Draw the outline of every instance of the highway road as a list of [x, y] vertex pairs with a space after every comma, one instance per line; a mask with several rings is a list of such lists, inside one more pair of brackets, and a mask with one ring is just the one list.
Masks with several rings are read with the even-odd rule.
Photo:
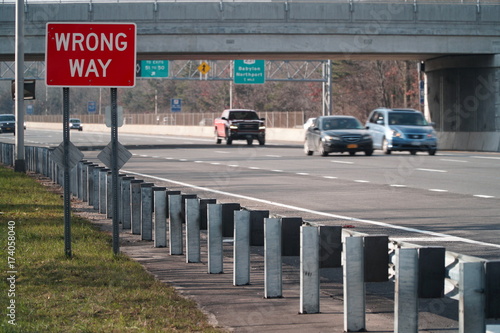
[[[196, 193], [203, 198], [216, 198], [220, 202], [237, 202], [250, 209], [268, 209], [270, 213], [285, 216], [299, 216], [312, 223], [350, 227], [356, 231], [374, 234], [387, 234], [397, 239], [428, 246], [445, 246], [448, 250], [489, 259], [500, 259], [500, 153], [440, 151], [434, 157], [421, 152], [414, 156], [407, 153], [395, 153], [386, 156], [377, 150], [373, 156], [332, 154], [326, 157], [305, 155], [301, 145], [279, 142], [270, 142], [265, 146], [247, 146], [242, 142], [235, 142], [232, 146], [216, 145], [214, 140], [203, 138], [120, 134], [119, 139], [133, 154], [132, 159], [123, 167], [122, 172], [148, 178], [156, 184], [188, 193]], [[101, 148], [110, 141], [109, 133], [74, 132], [70, 133], [72, 142], [81, 147], [87, 159], [94, 161]], [[25, 134], [26, 144], [57, 146], [62, 140], [62, 134], [57, 131], [27, 129]], [[0, 142], [14, 142], [13, 134], [0, 134]], [[96, 146], [98, 150], [86, 150]]]

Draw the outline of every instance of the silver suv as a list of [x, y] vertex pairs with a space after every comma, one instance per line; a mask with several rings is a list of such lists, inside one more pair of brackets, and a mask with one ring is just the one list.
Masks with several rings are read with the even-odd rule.
[[389, 154], [393, 151], [408, 151], [413, 155], [420, 151], [427, 151], [429, 155], [435, 155], [437, 150], [437, 140], [436, 133], [433, 128], [432, 123], [428, 123], [421, 112], [413, 109], [399, 109], [379, 108], [372, 111], [365, 125], [372, 137], [374, 149], [381, 149], [385, 154]]

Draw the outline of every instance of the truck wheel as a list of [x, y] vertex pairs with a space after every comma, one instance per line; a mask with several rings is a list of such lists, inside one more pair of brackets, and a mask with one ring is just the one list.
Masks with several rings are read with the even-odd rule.
[[227, 138], [226, 140], [226, 144], [228, 145], [232, 145], [232, 139], [231, 138]]
[[263, 139], [258, 139], [259, 143], [260, 146], [264, 146], [265, 144], [265, 138], [261, 138]]
[[251, 138], [249, 139], [247, 139], [247, 145], [252, 145], [253, 141], [253, 139]]

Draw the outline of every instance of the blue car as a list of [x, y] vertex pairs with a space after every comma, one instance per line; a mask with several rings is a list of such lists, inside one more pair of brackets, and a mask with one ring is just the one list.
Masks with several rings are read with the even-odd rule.
[[389, 154], [393, 151], [408, 151], [413, 155], [420, 151], [426, 151], [430, 155], [435, 155], [437, 151], [438, 140], [432, 123], [429, 124], [421, 112], [413, 109], [398, 109], [380, 108], [372, 111], [365, 125], [373, 139], [373, 148], [382, 150], [385, 154]]

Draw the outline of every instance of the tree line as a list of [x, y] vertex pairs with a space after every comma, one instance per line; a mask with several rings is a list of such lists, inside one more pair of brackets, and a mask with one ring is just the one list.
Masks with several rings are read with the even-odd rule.
[[[378, 60], [374, 61], [332, 60], [332, 106], [333, 114], [353, 115], [364, 121], [371, 110], [379, 106], [419, 108], [419, 74], [417, 69], [418, 61]], [[118, 104], [124, 108], [125, 113], [153, 113], [164, 114], [170, 112], [170, 101], [173, 97], [182, 99], [182, 112], [219, 112], [230, 105], [231, 85], [229, 81], [178, 80], [164, 79], [138, 79], [135, 88], [118, 89]], [[232, 85], [233, 107], [254, 109], [258, 111], [304, 111], [307, 117], [314, 117], [322, 114], [322, 82], [313, 82], [268, 81], [264, 84], [254, 85]], [[70, 88], [70, 111], [71, 115], [87, 114], [87, 102], [95, 101], [98, 108], [103, 114], [105, 106], [110, 105], [110, 91], [106, 88]], [[62, 114], [62, 88], [46, 87], [43, 81], [36, 81], [36, 100], [26, 101], [27, 105], [32, 104], [33, 115], [47, 115]], [[11, 94], [11, 81], [0, 81], [0, 113], [14, 113], [14, 104]]]

